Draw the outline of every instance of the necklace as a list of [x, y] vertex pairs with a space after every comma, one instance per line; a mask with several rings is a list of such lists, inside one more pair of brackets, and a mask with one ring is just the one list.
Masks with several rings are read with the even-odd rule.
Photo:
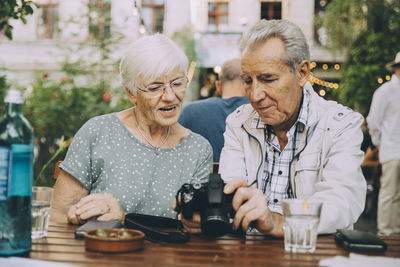
[[135, 114], [134, 110], [133, 108], [133, 113], [135, 120], [135, 122], [138, 128], [138, 130], [141, 136], [146, 140], [149, 145], [155, 149], [154, 153], [157, 155], [159, 154], [159, 150], [164, 144], [168, 138], [170, 133], [170, 126], [168, 126], [167, 134], [164, 140], [157, 146], [153, 145], [149, 140], [144, 134], [141, 129], [139, 125]]

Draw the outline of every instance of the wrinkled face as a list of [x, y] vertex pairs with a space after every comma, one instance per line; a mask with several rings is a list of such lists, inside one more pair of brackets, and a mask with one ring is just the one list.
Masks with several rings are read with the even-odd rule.
[[147, 88], [155, 88], [158, 86], [166, 85], [166, 88], [160, 96], [152, 97], [151, 94], [142, 91], [138, 89], [136, 96], [128, 93], [130, 101], [136, 106], [135, 109], [142, 122], [148, 125], [153, 125], [168, 126], [177, 122], [181, 111], [183, 99], [185, 95], [185, 91], [175, 92], [170, 86], [170, 84], [185, 78], [185, 75], [178, 69], [176, 69], [167, 75], [163, 75], [152, 81], [143, 81], [139, 79], [138, 87], [147, 90]]
[[242, 55], [242, 78], [244, 82], [246, 93], [252, 106], [259, 114], [263, 122], [270, 125], [275, 129], [279, 129], [288, 130], [295, 121], [297, 117], [302, 97], [302, 88], [308, 79], [309, 71], [309, 64], [307, 60], [300, 63], [294, 74], [285, 63], [284, 58], [286, 52], [284, 42], [278, 38], [271, 38], [264, 43], [251, 50], [247, 48]]

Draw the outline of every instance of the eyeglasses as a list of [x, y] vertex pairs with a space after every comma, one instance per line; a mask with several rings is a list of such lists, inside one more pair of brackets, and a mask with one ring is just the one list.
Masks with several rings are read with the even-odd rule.
[[[137, 87], [140, 91], [145, 92], [149, 97], [153, 97], [153, 98], [161, 96], [164, 92], [167, 87], [167, 85], [155, 83], [156, 84], [151, 84], [145, 87], [145, 89], [144, 89]], [[169, 84], [169, 86], [175, 93], [179, 93], [185, 91], [188, 81], [186, 77], [184, 78], [180, 78], [173, 81]]]

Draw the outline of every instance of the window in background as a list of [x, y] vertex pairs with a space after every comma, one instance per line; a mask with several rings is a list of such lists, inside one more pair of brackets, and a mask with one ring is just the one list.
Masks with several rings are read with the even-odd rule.
[[111, 35], [111, 0], [89, 0], [89, 39], [95, 39], [109, 38]]
[[52, 39], [56, 38], [58, 34], [59, 10], [59, 5], [58, 1], [47, 0], [49, 1], [38, 1], [38, 16], [37, 35], [39, 39]]
[[270, 1], [272, 2], [261, 2], [261, 19], [265, 19], [269, 20], [276, 19], [281, 19], [282, 17], [282, 3], [280, 2], [274, 2]]
[[208, 26], [207, 30], [210, 32], [219, 32], [227, 31], [228, 29], [228, 15], [229, 15], [228, 11], [229, 7], [228, 2], [209, 2], [208, 5]]
[[142, 4], [141, 11], [142, 18], [147, 30], [151, 33], [155, 33], [157, 32], [162, 33], [163, 31], [164, 15], [164, 0], [142, 0]]

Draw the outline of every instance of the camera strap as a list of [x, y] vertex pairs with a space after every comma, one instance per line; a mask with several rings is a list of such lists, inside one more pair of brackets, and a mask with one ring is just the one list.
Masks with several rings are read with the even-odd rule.
[[[181, 221], [174, 219], [165, 217], [134, 213], [129, 213], [125, 215], [124, 227], [131, 229], [139, 230], [145, 233], [145, 239], [154, 242], [177, 243], [184, 243], [188, 241], [190, 237], [189, 233], [183, 232], [183, 227]], [[179, 229], [179, 232], [167, 232], [156, 229], [152, 227]]]

